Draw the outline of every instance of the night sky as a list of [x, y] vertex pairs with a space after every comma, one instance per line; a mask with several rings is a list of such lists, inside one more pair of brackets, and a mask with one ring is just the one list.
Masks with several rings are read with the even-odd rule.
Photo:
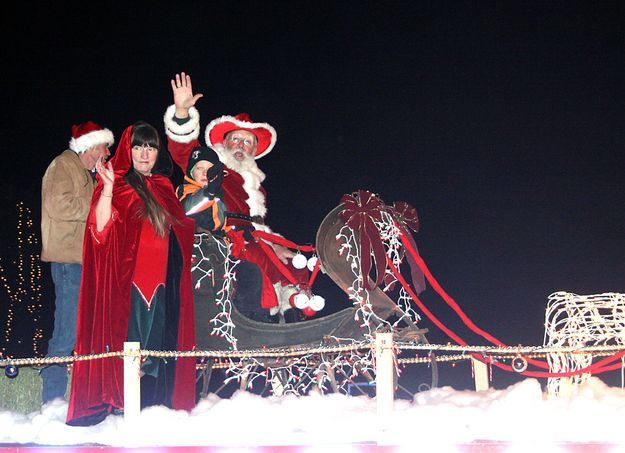
[[[71, 125], [91, 118], [111, 129], [118, 138], [126, 126], [141, 118], [162, 129], [162, 114], [171, 101], [170, 78], [180, 70], [191, 74], [195, 91], [205, 93], [198, 104], [202, 127], [217, 116], [247, 111], [255, 121], [269, 122], [279, 133], [276, 148], [257, 163], [267, 174], [269, 226], [300, 244], [313, 242], [318, 225], [344, 194], [363, 188], [375, 192], [388, 204], [402, 199], [418, 209], [422, 227], [415, 240], [434, 275], [478, 325], [509, 344], [542, 345], [544, 313], [548, 295], [560, 289], [576, 293], [625, 292], [625, 108], [625, 10], [620, 2], [245, 2], [58, 2], [43, 6], [37, 2], [20, 2], [2, 14], [2, 143], [3, 207], [22, 199], [38, 212], [40, 180], [49, 162], [68, 146]], [[486, 344], [467, 330], [430, 288], [423, 296], [433, 311], [472, 344]], [[431, 342], [449, 341], [435, 328], [431, 332]], [[332, 297], [331, 307], [345, 303]]]

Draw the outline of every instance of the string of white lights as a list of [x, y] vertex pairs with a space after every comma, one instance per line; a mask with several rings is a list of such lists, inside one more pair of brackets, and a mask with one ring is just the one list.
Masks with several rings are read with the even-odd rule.
[[352, 284], [346, 291], [352, 303], [356, 307], [355, 320], [362, 321], [360, 326], [368, 330], [367, 336], [371, 334], [371, 327], [377, 320], [377, 324], [385, 322], [375, 314], [370, 299], [368, 291], [364, 288], [363, 277], [360, 271], [361, 267], [360, 253], [356, 237], [352, 229], [346, 225], [341, 228], [336, 237], [339, 247], [339, 256], [343, 256], [350, 266], [350, 269], [354, 276]]
[[[27, 313], [30, 318], [20, 318], [21, 327], [31, 323], [28, 327], [32, 330], [32, 350], [35, 355], [40, 355], [40, 345], [43, 340], [43, 329], [37, 325], [41, 319], [42, 301], [42, 273], [39, 255], [39, 246], [32, 218], [32, 211], [22, 202], [17, 202], [16, 207], [17, 212], [16, 227], [16, 258], [8, 265], [3, 264], [4, 260], [0, 256], [0, 283], [6, 292], [9, 303], [7, 308], [4, 329], [4, 340], [0, 348], [0, 356], [9, 356], [7, 349], [11, 345], [20, 344], [26, 339], [14, 337], [15, 331], [16, 313]], [[29, 329], [19, 328], [21, 334], [25, 334]]]
[[[196, 290], [202, 285], [208, 284], [216, 287], [216, 281], [223, 280], [221, 286], [216, 292], [217, 298], [213, 301], [206, 301], [206, 303], [215, 303], [220, 311], [209, 322], [212, 326], [211, 335], [216, 335], [222, 337], [232, 345], [233, 349], [237, 350], [237, 340], [233, 333], [235, 326], [231, 318], [232, 308], [232, 301], [231, 294], [233, 285], [236, 280], [236, 267], [240, 261], [232, 258], [229, 244], [209, 237], [207, 234], [196, 234], [196, 240], [194, 246], [194, 256], [196, 260], [192, 269]], [[208, 241], [215, 245], [220, 256], [217, 261], [223, 262], [223, 275], [215, 276], [216, 269], [220, 269], [220, 264], [214, 262], [216, 258], [206, 251], [204, 244]]]

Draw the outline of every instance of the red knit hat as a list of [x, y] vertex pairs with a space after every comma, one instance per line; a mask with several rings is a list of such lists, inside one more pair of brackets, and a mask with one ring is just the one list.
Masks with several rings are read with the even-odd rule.
[[205, 139], [208, 146], [223, 143], [225, 135], [231, 131], [240, 130], [248, 131], [254, 134], [257, 138], [257, 145], [255, 157], [257, 159], [269, 153], [275, 145], [277, 139], [277, 135], [275, 129], [267, 123], [256, 123], [252, 121], [247, 113], [240, 113], [235, 116], [222, 116], [212, 121], [207, 125], [205, 133]]
[[72, 126], [72, 137], [69, 143], [69, 148], [79, 154], [94, 146], [101, 144], [107, 144], [109, 147], [113, 145], [114, 141], [114, 137], [112, 133], [109, 129], [104, 128], [96, 123], [91, 121], [85, 122]]

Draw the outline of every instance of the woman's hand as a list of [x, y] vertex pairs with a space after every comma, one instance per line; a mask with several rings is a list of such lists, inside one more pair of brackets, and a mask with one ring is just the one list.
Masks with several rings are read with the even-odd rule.
[[173, 93], [174, 103], [176, 110], [175, 117], [182, 118], [188, 118], [188, 110], [193, 107], [199, 98], [203, 97], [203, 94], [198, 93], [194, 95], [190, 76], [183, 72], [175, 75], [175, 79], [171, 79], [171, 84]]
[[99, 158], [96, 164], [95, 168], [100, 177], [103, 184], [103, 193], [107, 196], [112, 196], [112, 192], [114, 183], [115, 176], [111, 161], [106, 164], [103, 164], [103, 159]]
[[104, 165], [101, 157], [96, 163], [96, 170], [100, 176], [103, 186], [100, 196], [97, 202], [95, 210], [97, 231], [101, 232], [110, 219], [112, 214], [112, 208], [113, 188], [115, 176], [111, 161]]

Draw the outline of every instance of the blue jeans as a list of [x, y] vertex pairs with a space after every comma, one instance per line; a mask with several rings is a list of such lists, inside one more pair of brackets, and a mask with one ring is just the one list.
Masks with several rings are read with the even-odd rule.
[[[56, 299], [55, 303], [54, 326], [53, 334], [48, 343], [47, 357], [58, 356], [70, 356], [75, 346], [76, 336], [77, 310], [82, 268], [81, 264], [71, 263], [61, 263], [51, 262], [52, 277], [55, 287]], [[67, 385], [67, 368], [65, 364], [48, 366], [42, 370], [43, 385], [42, 398], [44, 403], [60, 397], [64, 397]]]

